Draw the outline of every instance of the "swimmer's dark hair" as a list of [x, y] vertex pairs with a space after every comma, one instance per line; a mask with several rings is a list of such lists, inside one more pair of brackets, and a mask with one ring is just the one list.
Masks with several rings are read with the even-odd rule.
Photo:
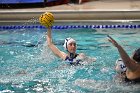
[[133, 59], [139, 63], [140, 63], [140, 48], [136, 50], [135, 51], [135, 52], [133, 56]]

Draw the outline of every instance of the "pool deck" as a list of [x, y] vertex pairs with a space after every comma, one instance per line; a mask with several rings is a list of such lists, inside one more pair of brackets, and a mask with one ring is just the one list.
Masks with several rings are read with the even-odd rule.
[[41, 14], [48, 11], [53, 13], [56, 21], [93, 21], [97, 20], [101, 21], [106, 20], [125, 20], [136, 21], [140, 21], [140, 0], [91, 0], [91, 1], [80, 4], [76, 4], [70, 3], [61, 5], [45, 7], [40, 8], [36, 8], [14, 9], [0, 9], [0, 22], [13, 22], [17, 21], [18, 22], [20, 21], [25, 22], [29, 22], [33, 20], [37, 20]]

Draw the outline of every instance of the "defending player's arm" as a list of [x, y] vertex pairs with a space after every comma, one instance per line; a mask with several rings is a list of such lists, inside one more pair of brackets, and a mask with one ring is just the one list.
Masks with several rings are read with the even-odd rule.
[[122, 46], [117, 43], [112, 37], [108, 36], [109, 37], [109, 41], [117, 48], [122, 59], [127, 68], [131, 71], [135, 71], [137, 67], [136, 66], [134, 62], [133, 61], [122, 47]]

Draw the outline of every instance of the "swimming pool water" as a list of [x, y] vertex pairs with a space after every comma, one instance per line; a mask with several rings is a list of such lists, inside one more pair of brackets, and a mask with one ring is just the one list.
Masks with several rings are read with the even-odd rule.
[[129, 55], [136, 49], [140, 46], [140, 29], [91, 29], [87, 28], [65, 29], [53, 29], [52, 33], [53, 41], [56, 46], [62, 50], [64, 50], [62, 46], [65, 38], [70, 37], [74, 38], [77, 42], [77, 53], [85, 53], [89, 57], [96, 57], [98, 61], [94, 62], [90, 62], [90, 64], [79, 66], [71, 66], [67, 64], [63, 61], [55, 56], [49, 49], [46, 44], [46, 40], [45, 35], [46, 29], [34, 28], [36, 29], [19, 29], [1, 30], [0, 33], [0, 92], [5, 93], [129, 93], [139, 93], [140, 89], [139, 90], [140, 85], [134, 84], [136, 85], [120, 83], [115, 77], [116, 73], [114, 70], [115, 62], [119, 57], [119, 55], [116, 48], [109, 43], [107, 39], [108, 34], [118, 41], [125, 49]]

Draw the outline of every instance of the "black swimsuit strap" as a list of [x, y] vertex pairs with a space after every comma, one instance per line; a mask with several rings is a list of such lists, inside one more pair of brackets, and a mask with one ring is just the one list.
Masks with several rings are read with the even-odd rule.
[[132, 79], [133, 80], [128, 79], [125, 75], [125, 82], [129, 82], [136, 83], [140, 83], [140, 78]]

